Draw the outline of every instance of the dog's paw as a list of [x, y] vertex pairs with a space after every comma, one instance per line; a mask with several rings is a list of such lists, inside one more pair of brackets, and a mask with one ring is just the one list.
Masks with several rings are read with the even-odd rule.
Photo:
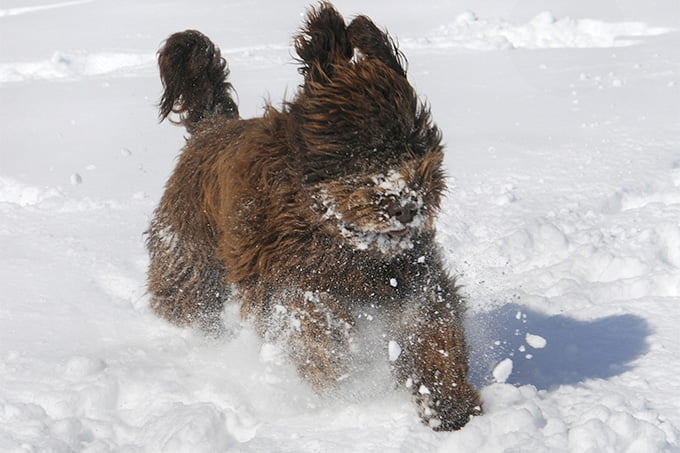
[[451, 431], [460, 429], [469, 422], [471, 417], [481, 415], [482, 410], [478, 395], [474, 390], [470, 388], [462, 392], [455, 392], [455, 394], [443, 395], [432, 393], [425, 385], [420, 385], [415, 390], [413, 398], [417, 405], [419, 414], [424, 424], [436, 431]]

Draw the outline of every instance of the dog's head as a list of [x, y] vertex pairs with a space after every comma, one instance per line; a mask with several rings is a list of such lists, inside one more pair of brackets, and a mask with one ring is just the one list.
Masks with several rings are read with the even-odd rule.
[[424, 231], [432, 229], [445, 185], [442, 167], [443, 156], [440, 133], [431, 121], [429, 109], [421, 102], [406, 77], [403, 57], [392, 40], [365, 16], [356, 17], [347, 27], [338, 12], [325, 2], [309, 13], [306, 25], [296, 40], [296, 48], [302, 64], [300, 72], [305, 76], [305, 82], [290, 109], [295, 122], [295, 133], [300, 145], [300, 159], [305, 183], [315, 191], [317, 203], [326, 221], [330, 222], [351, 245], [359, 249], [373, 249], [389, 255], [413, 247], [413, 240]]

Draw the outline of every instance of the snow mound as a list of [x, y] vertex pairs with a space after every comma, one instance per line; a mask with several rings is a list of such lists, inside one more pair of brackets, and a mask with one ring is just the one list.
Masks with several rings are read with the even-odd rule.
[[[567, 396], [568, 403], [553, 413], [550, 401], [556, 396], [541, 392], [530, 386], [517, 387], [507, 384], [493, 384], [482, 390], [482, 399], [491, 402], [484, 407], [487, 411], [495, 413], [498, 417], [495, 421], [484, 417], [476, 417], [462, 430], [446, 439], [439, 446], [436, 452], [467, 451], [500, 452], [509, 451], [610, 452], [630, 451], [645, 452], [672, 452], [677, 450], [673, 444], [667, 440], [668, 423], [656, 421], [652, 413], [636, 406], [640, 403], [635, 396], [618, 395], [598, 403], [588, 402], [584, 391], [577, 391], [569, 395], [563, 390], [555, 392], [563, 397]], [[592, 406], [577, 415], [572, 409], [585, 407]], [[507, 445], [520, 446], [510, 450]]]
[[599, 48], [629, 46], [638, 43], [640, 37], [652, 36], [668, 33], [670, 29], [659, 27], [652, 27], [640, 22], [628, 22], [612, 23], [591, 19], [555, 18], [551, 12], [542, 12], [526, 23], [517, 25], [499, 19], [489, 20], [479, 18], [472, 12], [467, 12], [457, 16], [453, 22], [441, 26], [430, 36], [413, 40], [403, 40], [404, 48], [463, 48], [477, 50], [499, 50], [517, 48]]
[[35, 205], [49, 198], [52, 198], [61, 195], [55, 188], [41, 188], [20, 183], [10, 178], [6, 178], [0, 177], [0, 203], [9, 203], [18, 205], [23, 207]]

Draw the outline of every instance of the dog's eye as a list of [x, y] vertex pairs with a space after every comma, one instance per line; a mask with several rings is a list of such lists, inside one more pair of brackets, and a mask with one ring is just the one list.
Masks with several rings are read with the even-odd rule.
[[383, 176], [375, 176], [373, 179], [373, 185], [378, 186], [383, 184], [386, 182], [386, 178]]

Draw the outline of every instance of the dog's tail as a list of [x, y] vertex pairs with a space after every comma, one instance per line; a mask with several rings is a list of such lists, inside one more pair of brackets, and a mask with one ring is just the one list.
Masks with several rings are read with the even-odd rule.
[[189, 132], [192, 132], [196, 124], [209, 117], [222, 116], [228, 119], [238, 118], [238, 108], [232, 96], [233, 89], [230, 83], [226, 81], [229, 71], [226, 61], [221, 55], [219, 48], [206, 36], [194, 29], [172, 34], [157, 53], [161, 79], [164, 89], [160, 104], [160, 117], [162, 121], [172, 113], [178, 114], [179, 118], [171, 121], [185, 126]]

